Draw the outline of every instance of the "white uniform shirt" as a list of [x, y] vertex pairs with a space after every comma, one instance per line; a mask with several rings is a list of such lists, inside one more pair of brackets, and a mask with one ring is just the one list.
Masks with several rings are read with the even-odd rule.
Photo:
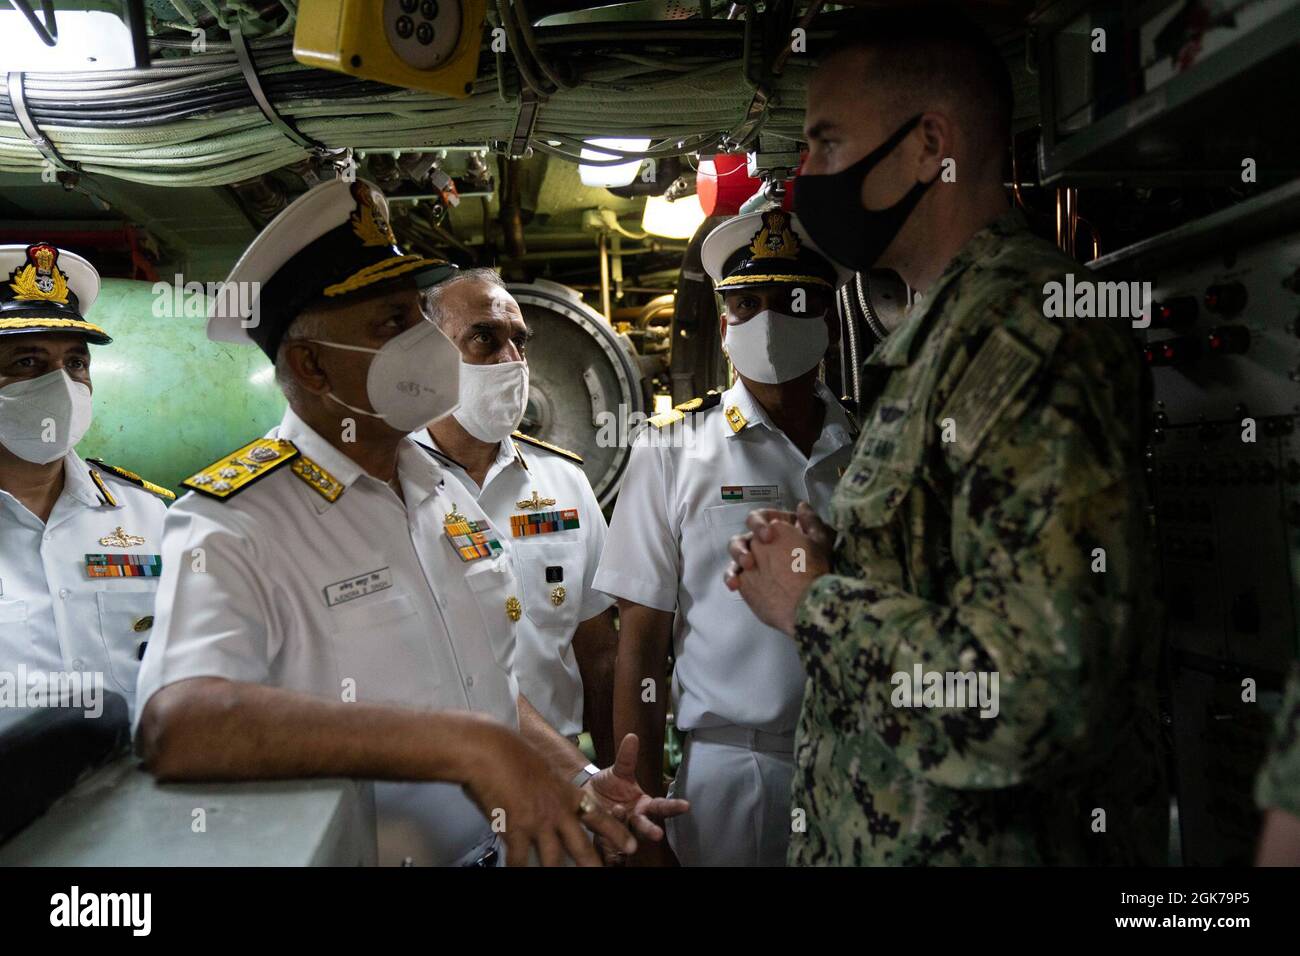
[[[851, 455], [854, 438], [848, 418], [830, 391], [820, 384], [816, 392], [827, 408], [822, 431], [808, 459], [777, 429], [739, 379], [714, 407], [688, 415], [685, 427], [646, 428], [636, 439], [594, 585], [605, 592], [652, 608], [676, 612], [673, 699], [677, 727], [689, 730], [733, 725], [778, 734], [794, 731], [806, 679], [792, 640], [758, 621], [739, 595], [723, 584], [731, 536], [744, 532], [746, 515], [757, 507], [793, 509], [801, 498], [825, 518], [832, 492]], [[690, 438], [689, 447], [669, 447], [674, 435]]]
[[[369, 475], [289, 411], [270, 436], [286, 439], [346, 488], [333, 504], [284, 466], [224, 501], [188, 493], [169, 512], [163, 543], [164, 567], [154, 632], [140, 675], [139, 710], [160, 687], [194, 677], [214, 677], [265, 684], [336, 700], [354, 700], [428, 710], [456, 709], [483, 712], [516, 729], [518, 686], [511, 672], [515, 637], [506, 602], [518, 593], [506, 553], [462, 563], [443, 532], [446, 515], [454, 509], [472, 521], [484, 518], [470, 494], [424, 450], [405, 440], [399, 452], [398, 473], [406, 505], [386, 483]], [[487, 822], [457, 785], [378, 783], [379, 862], [453, 863], [491, 835]]]
[[[592, 586], [606, 535], [607, 523], [582, 467], [560, 455], [512, 438], [502, 442], [480, 489], [460, 465], [443, 456], [441, 464], [477, 496], [478, 504], [505, 536], [521, 586], [524, 615], [518, 625], [515, 670], [522, 692], [548, 723], [560, 733], [571, 737], [581, 733], [583, 725], [583, 685], [571, 642], [577, 626], [612, 606], [613, 599]], [[576, 508], [580, 527], [543, 534], [513, 536], [511, 517]], [[412, 435], [415, 440], [442, 453], [426, 428]], [[553, 504], [523, 507], [518, 502], [532, 500], [535, 491], [540, 499], [555, 499]], [[565, 588], [559, 605], [552, 599], [557, 587]]]
[[[160, 498], [109, 472], [86, 463], [73, 451], [64, 458], [65, 486], [45, 523], [7, 492], [0, 488], [0, 670], [16, 675], [20, 667], [45, 673], [80, 671], [90, 675], [102, 674], [103, 687], [133, 702], [141, 647], [149, 638], [159, 577], [90, 577], [86, 555], [159, 555], [166, 507]], [[122, 542], [144, 539], [139, 544], [101, 543], [101, 538]], [[103, 482], [108, 496], [96, 485], [92, 472]], [[117, 537], [118, 529], [131, 538]]]

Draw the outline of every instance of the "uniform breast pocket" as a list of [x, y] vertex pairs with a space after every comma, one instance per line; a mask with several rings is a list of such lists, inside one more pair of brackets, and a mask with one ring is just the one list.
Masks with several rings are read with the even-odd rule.
[[402, 592], [385, 596], [364, 596], [331, 609], [331, 642], [337, 664], [341, 694], [348, 686], [355, 687], [357, 700], [368, 702], [390, 702], [405, 706], [431, 706], [434, 691], [441, 682], [420, 617], [409, 595]]
[[838, 484], [832, 498], [833, 524], [843, 532], [850, 524], [868, 528], [877, 528], [891, 524], [915, 479], [915, 473], [890, 464], [869, 460], [854, 462]]
[[514, 544], [514, 556], [522, 584], [524, 609], [530, 621], [539, 628], [571, 629], [577, 625], [582, 596], [586, 553], [581, 540], [565, 540], [556, 536], [558, 540], [532, 539], [518, 539]]
[[[745, 521], [751, 511], [761, 508], [784, 509], [784, 498], [769, 502], [750, 502], [719, 505], [706, 508], [704, 514], [706, 523], [713, 546], [713, 555], [716, 562], [716, 574], [720, 579], [731, 561], [729, 550], [730, 540], [733, 536], [747, 532]], [[742, 599], [739, 591], [726, 591], [731, 598], [738, 601]]]
[[101, 591], [96, 594], [101, 634], [109, 677], [118, 691], [134, 695], [136, 687], [136, 679], [144, 646], [149, 639], [153, 623], [155, 591], [151, 589], [146, 591]]
[[0, 599], [0, 652], [6, 660], [11, 659], [22, 660], [29, 654], [29, 635], [27, 621], [27, 606], [25, 601]]
[[878, 575], [883, 582], [904, 585], [906, 581], [902, 574], [904, 562], [910, 551], [911, 531], [907, 526], [902, 507], [918, 478], [915, 473], [887, 465], [856, 461], [832, 494], [831, 523], [838, 531], [837, 547], [842, 547], [848, 560], [871, 564], [873, 575]]
[[466, 573], [466, 582], [475, 599], [496, 660], [507, 673], [512, 673], [515, 647], [515, 622], [522, 610], [519, 604], [517, 583], [506, 558], [498, 558], [491, 561], [481, 560], [472, 563]]

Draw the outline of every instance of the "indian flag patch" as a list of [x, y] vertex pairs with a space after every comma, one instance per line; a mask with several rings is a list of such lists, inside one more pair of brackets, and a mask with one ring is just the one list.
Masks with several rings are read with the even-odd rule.
[[721, 497], [723, 501], [732, 502], [764, 502], [777, 500], [780, 496], [779, 485], [761, 485], [759, 486], [721, 486]]

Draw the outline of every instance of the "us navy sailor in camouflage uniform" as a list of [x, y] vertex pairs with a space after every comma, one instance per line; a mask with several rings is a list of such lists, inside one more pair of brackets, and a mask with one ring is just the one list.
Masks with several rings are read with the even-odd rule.
[[[810, 87], [806, 131], [811, 150], [795, 192], [800, 217], [826, 253], [848, 267], [894, 267], [922, 297], [902, 324], [867, 360], [862, 436], [829, 508], [834, 532], [807, 510], [751, 513], [750, 534], [733, 539], [727, 579], [760, 618], [794, 638], [808, 677], [796, 744], [791, 864], [1161, 864], [1166, 856], [1167, 806], [1157, 738], [1152, 674], [1158, 650], [1141, 465], [1143, 380], [1126, 320], [1045, 318], [1044, 285], [1082, 268], [1030, 232], [1019, 213], [1008, 211], [1001, 175], [1011, 104], [1010, 81], [997, 51], [975, 29], [921, 13], [885, 17], [821, 63]], [[931, 674], [946, 682], [986, 680], [987, 702], [912, 695], [930, 685]], [[952, 160], [956, 181], [939, 179]], [[806, 572], [790, 558], [806, 553]]]
[[1292, 668], [1282, 709], [1278, 715], [1273, 743], [1256, 784], [1256, 803], [1265, 814], [1257, 861], [1259, 865], [1300, 866], [1300, 663], [1294, 663]]

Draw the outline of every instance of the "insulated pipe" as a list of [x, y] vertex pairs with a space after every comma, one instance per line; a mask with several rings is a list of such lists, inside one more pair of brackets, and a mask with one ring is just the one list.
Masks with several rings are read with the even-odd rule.
[[599, 236], [599, 256], [601, 303], [602, 313], [607, 321], [612, 321], [610, 286], [610, 269], [608, 245], [608, 238], [605, 232], [601, 232]]

